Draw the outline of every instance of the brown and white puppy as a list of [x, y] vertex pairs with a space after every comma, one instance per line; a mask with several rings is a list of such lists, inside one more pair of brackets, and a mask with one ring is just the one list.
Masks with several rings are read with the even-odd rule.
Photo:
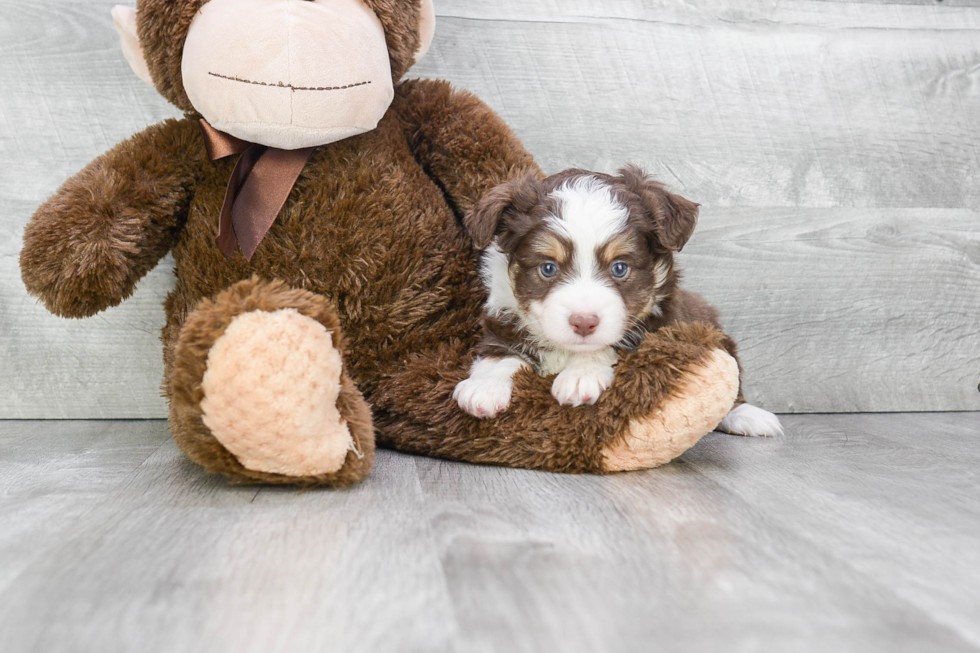
[[[508, 407], [514, 373], [528, 366], [541, 376], [556, 375], [551, 392], [562, 405], [594, 404], [613, 381], [617, 351], [634, 349], [647, 333], [677, 322], [705, 321], [720, 326], [717, 311], [696, 294], [677, 288], [680, 274], [673, 258], [693, 234], [699, 205], [668, 191], [635, 166], [626, 166], [615, 176], [573, 169], [540, 181], [531, 176], [519, 177], [489, 191], [463, 220], [478, 249], [484, 250], [481, 273], [489, 293], [484, 316], [484, 333], [469, 378], [458, 384], [453, 395], [463, 410], [477, 417], [492, 418]], [[767, 436], [782, 432], [777, 416], [745, 403], [740, 390], [737, 404], [718, 429], [742, 435]], [[728, 339], [728, 350], [737, 360], [735, 343]]]

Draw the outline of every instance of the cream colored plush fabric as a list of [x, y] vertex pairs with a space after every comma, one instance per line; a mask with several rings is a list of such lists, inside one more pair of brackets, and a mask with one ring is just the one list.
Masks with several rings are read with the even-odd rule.
[[145, 60], [143, 51], [140, 45], [137, 32], [137, 13], [135, 8], [127, 6], [116, 5], [111, 12], [115, 28], [121, 40], [122, 49], [124, 56], [134, 73], [143, 81], [153, 87], [152, 78]]
[[217, 129], [248, 141], [283, 149], [295, 149], [326, 144], [374, 129], [393, 99], [390, 63], [382, 25], [373, 12], [359, 0], [212, 0], [204, 5], [192, 21], [184, 49], [182, 72], [184, 88], [194, 107]]
[[436, 18], [433, 0], [421, 0], [420, 46], [415, 56], [415, 62], [418, 63], [427, 53], [433, 40], [436, 26]]
[[333, 346], [331, 335], [320, 323], [290, 308], [272, 312], [255, 311], [237, 316], [210, 350], [202, 386], [204, 397], [202, 403], [203, 421], [213, 434], [245, 467], [258, 471], [296, 476], [314, 475], [333, 472], [340, 469], [352, 444], [351, 436], [336, 407], [342, 370], [342, 356]]
[[686, 451], [721, 422], [736, 399], [738, 388], [738, 367], [735, 359], [722, 350], [715, 350], [704, 366], [691, 371], [687, 383], [678, 394], [678, 399], [670, 402], [667, 410], [657, 412], [646, 419], [631, 421], [629, 434], [622, 442], [604, 452], [605, 470], [610, 471], [623, 471], [652, 468], [667, 463]]

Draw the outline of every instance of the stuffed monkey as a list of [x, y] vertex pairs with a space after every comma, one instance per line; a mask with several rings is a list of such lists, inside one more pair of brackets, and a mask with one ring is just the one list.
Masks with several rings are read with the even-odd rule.
[[461, 221], [483, 192], [519, 174], [542, 174], [505, 122], [477, 98], [442, 81], [401, 80], [432, 40], [435, 13], [429, 0], [141, 0], [136, 10], [117, 6], [113, 13], [125, 55], [135, 72], [187, 115], [147, 128], [94, 160], [38, 209], [25, 230], [21, 263], [24, 285], [55, 314], [79, 319], [118, 304], [131, 295], [138, 281], [170, 251], [176, 260], [176, 286], [167, 298], [163, 344], [171, 429], [177, 444], [196, 464], [240, 482], [343, 486], [360, 480], [370, 471], [375, 445], [455, 460], [557, 471], [598, 473], [652, 467], [674, 459], [719, 423], [735, 401], [739, 381], [736, 363], [724, 350], [724, 335], [710, 326], [695, 324], [661, 330], [619, 361], [613, 385], [595, 406], [561, 407], [549, 393], [550, 382], [528, 372], [517, 375], [511, 408], [495, 420], [478, 420], [463, 413], [452, 398], [453, 387], [468, 374], [486, 295], [478, 275], [478, 255]]

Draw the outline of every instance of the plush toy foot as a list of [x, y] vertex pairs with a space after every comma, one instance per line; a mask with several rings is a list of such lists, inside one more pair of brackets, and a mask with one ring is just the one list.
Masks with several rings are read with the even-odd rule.
[[652, 468], [669, 462], [688, 450], [723, 419], [734, 401], [738, 390], [738, 367], [734, 358], [720, 348], [712, 351], [704, 362], [689, 369], [684, 382], [674, 393], [674, 398], [665, 404], [662, 410], [657, 410], [644, 417], [635, 418], [629, 422], [626, 433], [614, 444], [603, 449], [604, 470], [611, 472]]
[[192, 458], [210, 471], [221, 472], [239, 481], [309, 484], [345, 485], [362, 479], [370, 469], [374, 445], [370, 414], [364, 399], [344, 373], [341, 336], [335, 313], [323, 297], [277, 284], [252, 280], [235, 285], [211, 301], [202, 303], [188, 318], [180, 334], [171, 381], [172, 424], [176, 441]]
[[317, 321], [289, 308], [272, 312], [254, 311], [238, 315], [211, 347], [202, 384], [204, 396], [201, 405], [203, 422], [217, 439], [248, 469], [291, 476], [305, 476], [332, 473], [339, 470], [353, 444], [347, 424], [338, 411], [336, 404], [340, 389], [342, 361], [329, 332]]

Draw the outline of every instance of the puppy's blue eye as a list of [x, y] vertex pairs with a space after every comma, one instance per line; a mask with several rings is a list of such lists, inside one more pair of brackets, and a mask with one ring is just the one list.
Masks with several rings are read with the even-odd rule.
[[612, 276], [619, 279], [624, 278], [628, 273], [630, 269], [629, 265], [622, 261], [617, 261], [612, 264], [611, 269]]
[[539, 270], [542, 276], [546, 278], [551, 278], [558, 274], [558, 267], [556, 263], [550, 261], [544, 263], [540, 265]]

